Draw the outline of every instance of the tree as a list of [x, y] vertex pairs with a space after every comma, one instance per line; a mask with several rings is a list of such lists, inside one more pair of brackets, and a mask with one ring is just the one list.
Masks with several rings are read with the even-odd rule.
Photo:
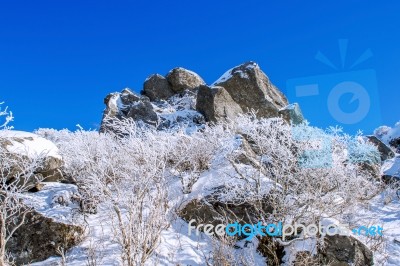
[[[29, 158], [22, 154], [8, 152], [7, 146], [10, 144], [7, 139], [0, 134], [0, 266], [7, 265], [11, 258], [6, 249], [7, 244], [15, 232], [24, 224], [26, 216], [31, 210], [31, 209], [23, 203], [20, 197], [21, 193], [28, 191], [30, 182], [34, 179], [39, 182], [42, 177], [35, 174], [35, 172], [41, 165], [44, 161], [42, 155], [39, 155], [35, 158]], [[13, 118], [11, 112], [7, 112], [7, 108], [3, 111], [0, 110], [0, 116], [5, 116], [5, 121], [0, 127], [0, 133], [11, 128], [8, 125]]]

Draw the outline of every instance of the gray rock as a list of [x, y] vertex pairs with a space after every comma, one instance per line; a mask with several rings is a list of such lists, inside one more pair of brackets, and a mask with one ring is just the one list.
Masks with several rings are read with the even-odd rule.
[[137, 101], [143, 100], [143, 97], [137, 94], [136, 94], [129, 89], [127, 88], [125, 88], [120, 94], [121, 103], [124, 105], [128, 105], [133, 103]]
[[115, 117], [119, 117], [120, 115], [120, 110], [118, 104], [118, 102], [120, 98], [120, 93], [111, 93], [104, 98], [104, 103], [106, 106], [106, 107], [103, 113], [103, 121], [105, 117], [111, 117], [109, 118]]
[[[3, 169], [4, 173], [7, 173], [7, 182], [18, 180], [19, 184], [24, 184], [24, 188], [29, 189], [34, 187], [38, 183], [42, 181], [46, 182], [50, 181], [57, 182], [64, 178], [60, 169], [64, 163], [61, 156], [58, 153], [57, 147], [50, 141], [32, 133], [20, 131], [12, 131], [0, 131], [0, 150], [1, 156], [6, 156], [8, 159], [8, 165], [0, 165]], [[32, 175], [28, 176], [27, 177], [25, 169], [21, 169], [21, 165], [31, 163], [30, 162], [38, 163]]]
[[216, 187], [213, 193], [201, 199], [196, 199], [189, 202], [179, 213], [180, 217], [189, 222], [190, 220], [195, 219], [197, 223], [209, 223], [215, 225], [215, 226], [221, 223], [238, 221], [240, 223], [257, 223], [265, 213], [270, 213], [273, 211], [268, 196], [266, 196], [261, 200], [244, 202], [242, 198], [235, 203], [234, 200], [226, 201], [221, 196], [229, 190], [227, 187]]
[[239, 136], [240, 140], [240, 145], [238, 150], [237, 148], [237, 153], [235, 157], [235, 162], [253, 166], [253, 167], [260, 168], [263, 172], [263, 166], [259, 164], [259, 160], [257, 160], [257, 155], [251, 146], [251, 145], [242, 134]]
[[25, 222], [15, 233], [7, 244], [6, 248], [15, 258], [16, 265], [29, 264], [33, 262], [42, 261], [52, 256], [57, 256], [59, 255], [56, 250], [59, 246], [66, 250], [78, 244], [81, 240], [84, 230], [82, 227], [75, 225], [67, 224], [55, 221], [51, 218], [46, 217], [39, 213], [33, 210], [26, 215]]
[[376, 137], [377, 136], [370, 135], [365, 137], [369, 140], [368, 141], [375, 145], [380, 153], [382, 162], [388, 159], [394, 158], [395, 156], [395, 154], [392, 149]]
[[222, 87], [209, 87], [205, 85], [200, 85], [197, 96], [196, 109], [198, 111], [204, 115], [207, 121], [214, 122], [225, 120], [230, 120], [234, 119], [237, 115], [243, 112], [240, 106], [233, 100], [228, 92]]
[[247, 112], [253, 109], [253, 110], [257, 111], [257, 117], [264, 117], [268, 118], [273, 117], [279, 117], [278, 111], [288, 105], [288, 102], [285, 96], [270, 82], [268, 78], [256, 63], [252, 62], [247, 62], [228, 71], [213, 84], [213, 86], [221, 86], [225, 88], [235, 102], [241, 107], [244, 112]]
[[297, 125], [300, 124], [304, 122], [304, 118], [302, 112], [298, 103], [293, 103], [279, 110], [279, 113], [282, 117], [284, 119], [293, 125]]
[[131, 118], [136, 121], [141, 121], [147, 124], [154, 125], [158, 123], [159, 119], [148, 97], [139, 95], [130, 91], [129, 89], [125, 89], [120, 93], [112, 93], [107, 96], [104, 100], [106, 107], [103, 113], [103, 117], [100, 132], [104, 132], [108, 130], [112, 130], [109, 125], [111, 119], [118, 119]]
[[296, 253], [296, 258], [293, 264], [295, 266], [301, 266], [305, 265], [316, 266], [322, 265], [339, 266], [366, 266], [373, 265], [373, 253], [362, 243], [353, 237], [347, 236], [333, 235], [335, 236], [324, 236], [324, 245], [317, 250], [317, 254], [313, 256], [307, 251], [301, 251]]
[[203, 79], [197, 74], [189, 70], [180, 67], [172, 69], [167, 75], [166, 78], [168, 81], [170, 85], [172, 90], [176, 93], [178, 93], [182, 92], [186, 89], [191, 90], [193, 90], [197, 89], [200, 85], [204, 85], [205, 83]]
[[353, 237], [347, 236], [333, 235], [335, 236], [324, 236], [325, 244], [323, 249], [319, 251], [319, 257], [322, 265], [343, 266], [364, 266], [373, 265], [373, 255], [372, 251], [368, 249], [365, 245]]
[[174, 95], [174, 93], [171, 88], [169, 83], [166, 78], [161, 75], [157, 74], [152, 74], [154, 75], [149, 76], [144, 83], [143, 88], [143, 94], [147, 96], [152, 101], [161, 100], [165, 100], [169, 98]]
[[139, 101], [135, 103], [126, 108], [126, 117], [132, 118], [133, 119], [137, 121], [140, 120], [148, 124], [155, 125], [156, 125], [158, 121], [158, 117], [156, 113], [153, 109], [153, 107], [151, 103], [147, 101]]

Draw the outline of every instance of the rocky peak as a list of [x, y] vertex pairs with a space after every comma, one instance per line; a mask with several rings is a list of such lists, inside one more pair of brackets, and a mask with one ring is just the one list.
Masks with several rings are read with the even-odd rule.
[[235, 102], [239, 104], [243, 111], [247, 112], [251, 110], [257, 111], [257, 117], [277, 117], [279, 110], [288, 105], [288, 102], [286, 98], [270, 81], [266, 75], [255, 62], [250, 61], [235, 67], [224, 73], [217, 81], [213, 83], [213, 86], [220, 86], [225, 88]]
[[181, 67], [178, 67], [173, 69], [167, 74], [166, 78], [171, 86], [171, 88], [175, 93], [179, 93], [182, 92], [187, 89], [189, 90], [193, 90], [197, 89], [200, 85], [205, 85], [204, 81], [199, 75], [194, 72]]
[[[273, 85], [257, 63], [250, 61], [235, 67], [227, 71], [209, 87], [200, 76], [194, 72], [181, 67], [173, 68], [165, 77], [159, 74], [151, 74], [144, 82], [141, 96], [125, 88], [121, 93], [113, 93], [107, 96], [105, 100], [106, 107], [103, 118], [110, 117], [121, 118], [129, 118], [156, 126], [161, 130], [179, 124], [200, 126], [204, 121], [215, 122], [232, 119], [236, 116], [254, 110], [258, 117], [270, 118], [275, 117], [283, 117], [289, 122], [294, 124], [301, 123], [303, 119], [299, 106], [293, 109], [288, 108], [288, 102], [285, 96]], [[193, 104], [181, 105], [185, 101], [193, 102]]]

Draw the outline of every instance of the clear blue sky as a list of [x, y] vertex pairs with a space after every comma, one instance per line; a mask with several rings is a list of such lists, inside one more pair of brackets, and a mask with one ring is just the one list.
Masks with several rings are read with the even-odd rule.
[[[104, 109], [103, 98], [109, 93], [128, 87], [140, 92], [144, 80], [149, 74], [156, 73], [164, 74], [174, 67], [181, 66], [199, 73], [208, 83], [212, 83], [226, 70], [245, 61], [257, 61], [273, 82], [286, 94], [288, 81], [295, 78], [329, 74], [340, 72], [314, 59], [319, 50], [336, 65], [341, 65], [337, 39], [348, 39], [348, 44], [346, 61], [348, 65], [356, 61], [365, 50], [371, 49], [373, 56], [352, 70], [373, 69], [376, 73], [377, 85], [372, 87], [372, 104], [380, 105], [381, 121], [372, 121], [363, 128], [367, 131], [381, 123], [391, 125], [400, 120], [399, 104], [400, 64], [400, 3], [396, 1], [333, 1], [230, 1], [77, 1], [40, 1], [0, 0], [0, 101], [4, 101], [13, 110], [15, 117], [14, 129], [30, 131], [40, 127], [64, 128], [75, 129], [78, 123], [86, 128], [98, 127]], [[306, 106], [308, 120], [317, 125], [325, 126], [321, 119], [321, 111], [310, 112], [310, 106]], [[321, 96], [316, 100], [324, 102], [327, 96]], [[290, 101], [295, 100], [288, 91]], [[378, 104], [374, 99], [380, 97]]]

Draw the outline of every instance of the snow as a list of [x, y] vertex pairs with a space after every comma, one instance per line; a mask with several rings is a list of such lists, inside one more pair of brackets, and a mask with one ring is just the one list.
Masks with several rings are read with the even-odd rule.
[[11, 145], [7, 145], [6, 147], [9, 152], [24, 155], [30, 158], [34, 158], [40, 156], [50, 156], [55, 158], [62, 159], [59, 153], [59, 151], [55, 144], [50, 141], [35, 134], [27, 132], [22, 131], [10, 130], [0, 130], [0, 138], [4, 138], [11, 142]]
[[184, 70], [194, 76], [200, 79], [202, 78], [196, 73], [190, 70], [189, 70], [182, 68], [178, 68]]
[[215, 86], [220, 83], [225, 82], [225, 81], [230, 79], [231, 77], [232, 79], [232, 72], [233, 68], [227, 71], [219, 78], [213, 83], [212, 84], [211, 86]]
[[25, 204], [34, 208], [38, 212], [42, 214], [46, 217], [54, 219], [56, 221], [66, 223], [74, 223], [74, 212], [80, 208], [76, 200], [78, 196], [78, 190], [76, 186], [71, 184], [65, 184], [53, 182], [45, 182], [43, 189], [35, 193], [25, 193], [22, 197]]
[[[383, 228], [383, 241], [379, 244], [379, 238], [375, 240], [365, 236], [354, 236], [369, 247], [374, 251], [374, 259], [375, 265], [396, 266], [400, 265], [400, 245], [394, 240], [400, 240], [400, 202], [394, 191], [387, 190], [364, 204], [360, 204], [353, 209], [348, 210], [349, 223], [354, 225], [354, 227], [372, 225], [381, 225]], [[373, 248], [374, 244], [378, 245], [375, 249]], [[392, 200], [388, 202], [388, 197]]]
[[[246, 73], [239, 69], [237, 68], [241, 66], [242, 65], [236, 66], [235, 67], [230, 69], [227, 71], [210, 86], [215, 86], [219, 84], [220, 83], [225, 82], [225, 81], [230, 79], [233, 75], [237, 73], [239, 74], [241, 78], [246, 79], [250, 78], [249, 77]], [[250, 69], [249, 70], [256, 68], [258, 66], [257, 63], [253, 62], [251, 63], [246, 65], [246, 69]]]
[[285, 110], [294, 110], [296, 107], [297, 103], [292, 103], [294, 104], [290, 104], [280, 109], [280, 111]]
[[284, 265], [291, 265], [295, 262], [296, 256], [297, 253], [303, 251], [307, 251], [312, 255], [316, 255], [317, 253], [317, 239], [313, 238], [306, 238], [308, 239], [304, 239], [295, 241], [289, 246], [285, 248], [285, 255], [283, 258]]
[[111, 97], [108, 104], [111, 109], [116, 110], [120, 110], [125, 108], [125, 107], [121, 100], [120, 93], [115, 92]]
[[400, 157], [398, 154], [395, 158], [389, 159], [384, 162], [381, 169], [381, 174], [386, 175], [397, 177], [399, 177], [400, 179]]
[[189, 93], [182, 96], [173, 96], [167, 101], [160, 101], [152, 103], [154, 110], [158, 114], [161, 119], [161, 125], [160, 130], [166, 130], [173, 131], [176, 129], [183, 129], [188, 134], [192, 134], [205, 126], [195, 122], [198, 120], [203, 120], [203, 116], [199, 112], [195, 111], [195, 107], [196, 101], [195, 95]]

